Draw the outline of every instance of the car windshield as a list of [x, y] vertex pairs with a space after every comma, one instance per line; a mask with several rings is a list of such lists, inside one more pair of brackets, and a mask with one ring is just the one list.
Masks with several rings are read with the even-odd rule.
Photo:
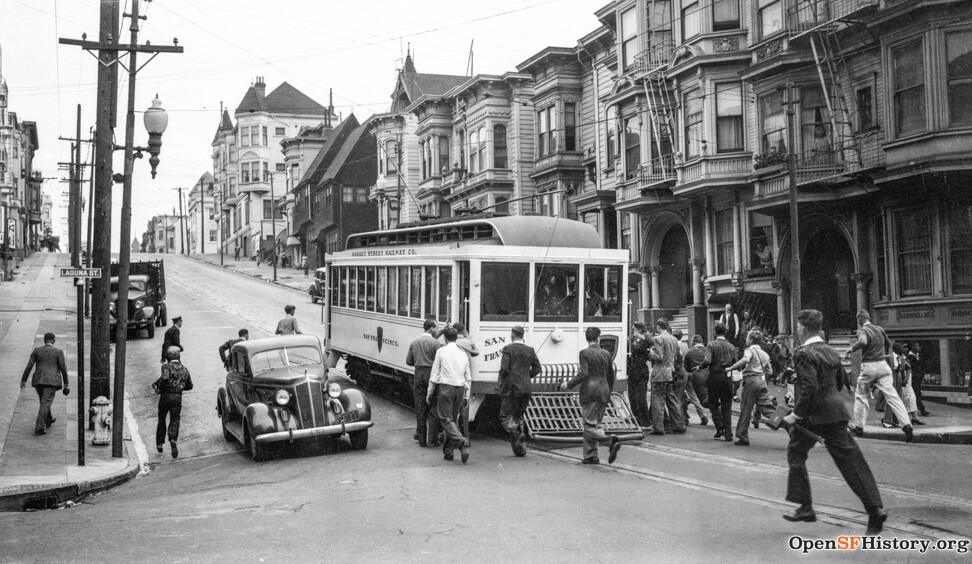
[[[145, 292], [146, 288], [146, 281], [134, 279], [135, 280], [129, 280], [129, 293], [140, 293]], [[112, 281], [110, 288], [111, 293], [118, 293], [118, 281]]]
[[319, 349], [311, 346], [296, 346], [262, 351], [254, 354], [250, 360], [251, 367], [254, 373], [290, 366], [299, 366], [323, 363]]

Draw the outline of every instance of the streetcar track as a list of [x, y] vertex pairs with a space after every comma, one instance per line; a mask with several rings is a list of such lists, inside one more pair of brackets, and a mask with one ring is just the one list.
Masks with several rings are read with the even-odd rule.
[[[629, 475], [663, 484], [670, 484], [695, 491], [713, 493], [721, 496], [787, 512], [792, 508], [792, 504], [757, 494], [729, 487], [724, 485], [653, 470], [649, 470], [622, 463], [616, 463], [612, 465], [599, 465], [593, 468], [603, 471]], [[867, 526], [867, 516], [859, 511], [832, 506], [815, 504], [815, 509], [818, 521], [838, 526], [850, 524]], [[960, 536], [964, 533], [924, 525], [914, 521], [910, 523], [901, 523], [885, 524], [885, 530], [898, 532], [937, 540], [944, 533]], [[531, 445], [530, 447], [538, 456], [563, 462], [580, 463], [582, 459], [578, 456]]]

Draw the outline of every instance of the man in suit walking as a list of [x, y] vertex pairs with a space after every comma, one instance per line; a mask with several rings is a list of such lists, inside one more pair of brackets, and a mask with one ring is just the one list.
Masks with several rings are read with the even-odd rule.
[[165, 332], [162, 346], [161, 359], [161, 363], [165, 364], [168, 360], [167, 356], [170, 348], [174, 346], [179, 348], [180, 354], [184, 349], [181, 344], [181, 336], [182, 316], [177, 316], [172, 319], [173, 325]]
[[609, 464], [615, 461], [620, 445], [617, 436], [608, 436], [601, 425], [606, 407], [609, 402], [615, 378], [610, 353], [599, 346], [600, 329], [596, 327], [588, 327], [584, 333], [589, 347], [580, 351], [578, 371], [574, 377], [561, 383], [561, 390], [565, 391], [580, 385], [579, 398], [581, 406], [583, 423], [583, 464], [599, 464], [598, 442], [609, 441]]
[[413, 403], [416, 419], [416, 431], [414, 437], [421, 447], [428, 446], [430, 439], [434, 444], [438, 439], [439, 429], [439, 420], [435, 413], [430, 413], [430, 408], [427, 402], [427, 394], [432, 367], [435, 360], [436, 351], [443, 345], [435, 335], [438, 323], [433, 319], [426, 319], [423, 325], [424, 333], [410, 344], [406, 359], [406, 365], [414, 367], [413, 384]]
[[741, 328], [739, 317], [734, 311], [732, 304], [727, 303], [723, 312], [718, 321], [722, 323], [726, 328], [725, 338], [733, 345], [739, 347]]
[[707, 388], [708, 392], [709, 406], [716, 432], [713, 438], [718, 439], [723, 438], [730, 443], [733, 439], [733, 435], [731, 418], [732, 398], [732, 382], [726, 369], [736, 361], [736, 347], [728, 342], [726, 337], [727, 327], [721, 322], [717, 322], [714, 327], [716, 338], [707, 345], [702, 368], [708, 368]]
[[69, 385], [65, 357], [62, 350], [54, 346], [55, 340], [55, 335], [49, 332], [44, 334], [44, 345], [33, 350], [23, 374], [20, 386], [22, 390], [26, 385], [27, 379], [33, 368], [34, 372], [31, 384], [37, 392], [40, 404], [34, 427], [35, 435], [45, 435], [47, 430], [56, 420], [49, 412], [57, 390], [62, 388], [63, 380], [63, 392], [65, 396], [69, 395]]
[[929, 412], [925, 408], [922, 393], [922, 386], [924, 377], [926, 373], [924, 358], [921, 352], [921, 343], [916, 340], [907, 355], [907, 358], [912, 370], [911, 386], [912, 386], [917, 404], [918, 410], [922, 416], [928, 416]]
[[[887, 517], [875, 480], [868, 465], [847, 426], [850, 417], [839, 394], [844, 375], [838, 352], [820, 338], [824, 317], [818, 310], [801, 310], [797, 316], [798, 340], [804, 344], [794, 354], [796, 374], [794, 410], [783, 419], [790, 425], [797, 423], [824, 439], [824, 444], [848, 485], [861, 500], [869, 516], [867, 535], [879, 534]], [[791, 429], [787, 455], [789, 467], [786, 500], [800, 505], [793, 514], [783, 515], [787, 521], [815, 521], [806, 462], [809, 450], [816, 444], [815, 439], [798, 429]]]
[[524, 329], [518, 325], [511, 328], [511, 343], [501, 350], [501, 361], [498, 379], [498, 392], [501, 398], [500, 415], [501, 424], [509, 435], [512, 449], [515, 456], [520, 457], [525, 456], [526, 451], [523, 445], [524, 435], [522, 419], [531, 398], [531, 385], [530, 380], [541, 372], [541, 365], [534, 349], [523, 343]]

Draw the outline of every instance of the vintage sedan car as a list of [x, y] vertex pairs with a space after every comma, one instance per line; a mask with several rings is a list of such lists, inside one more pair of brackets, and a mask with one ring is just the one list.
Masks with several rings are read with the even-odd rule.
[[323, 302], [325, 294], [326, 285], [327, 267], [322, 267], [315, 270], [313, 284], [308, 288], [308, 292], [311, 297], [313, 303]]
[[[143, 328], [147, 330], [149, 338], [154, 338], [155, 330], [157, 324], [158, 308], [158, 294], [147, 275], [135, 274], [129, 276], [128, 292], [127, 325], [129, 331], [136, 331]], [[111, 276], [110, 281], [111, 302], [109, 302], [110, 324], [110, 335], [114, 336], [117, 323], [118, 293], [119, 279], [115, 276]]]
[[297, 334], [242, 341], [234, 345], [230, 352], [225, 385], [219, 389], [216, 408], [220, 417], [225, 440], [241, 442], [255, 461], [266, 460], [271, 445], [319, 439], [338, 440], [347, 435], [352, 449], [367, 449], [369, 427], [373, 425], [369, 400], [355, 382], [338, 369], [326, 369], [320, 341], [316, 336]]

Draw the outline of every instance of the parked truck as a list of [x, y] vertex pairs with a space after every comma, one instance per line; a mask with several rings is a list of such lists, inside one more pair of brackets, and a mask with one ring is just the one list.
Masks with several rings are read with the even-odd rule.
[[[154, 338], [155, 327], [167, 325], [165, 281], [163, 260], [131, 262], [129, 272], [128, 303], [128, 317], [127, 326], [129, 331], [147, 330], [149, 338]], [[111, 300], [110, 305], [111, 323], [110, 330], [113, 337], [115, 333], [118, 292], [118, 278], [119, 264], [113, 263], [111, 267]]]

